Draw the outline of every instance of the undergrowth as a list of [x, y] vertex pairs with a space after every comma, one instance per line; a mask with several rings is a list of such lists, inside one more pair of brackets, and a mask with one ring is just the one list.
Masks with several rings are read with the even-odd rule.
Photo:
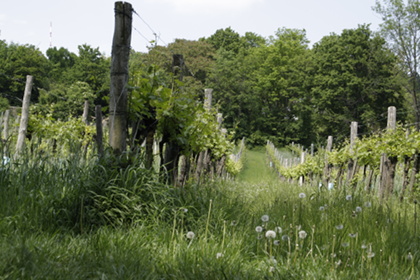
[[385, 201], [351, 189], [328, 190], [287, 184], [276, 180], [250, 183], [243, 181], [209, 181], [203, 185], [191, 184], [181, 188], [175, 188], [161, 183], [157, 174], [145, 169], [137, 162], [131, 162], [123, 167], [113, 164], [113, 159], [88, 159], [74, 155], [65, 160], [41, 156], [12, 161], [0, 169], [0, 259], [0, 279], [397, 279], [418, 279], [420, 275], [419, 224], [417, 220], [418, 204], [390, 199]]

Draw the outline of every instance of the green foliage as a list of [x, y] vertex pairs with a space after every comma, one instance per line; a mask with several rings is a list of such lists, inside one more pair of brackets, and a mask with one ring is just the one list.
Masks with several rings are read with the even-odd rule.
[[51, 151], [51, 144], [55, 147], [56, 151], [64, 156], [74, 152], [74, 149], [81, 149], [81, 147], [86, 146], [93, 140], [93, 136], [95, 132], [95, 128], [86, 124], [79, 118], [71, 118], [65, 121], [57, 120], [50, 115], [45, 116], [39, 115], [32, 115], [28, 125], [28, 130], [31, 131], [32, 135], [38, 138], [39, 146], [36, 148], [46, 151]]
[[314, 109], [311, 113], [316, 129], [315, 133], [319, 135], [324, 139], [329, 135], [338, 136], [347, 134], [348, 125], [352, 120], [363, 124], [359, 132], [363, 134], [386, 127], [385, 119], [378, 118], [388, 106], [403, 107], [402, 88], [396, 77], [395, 70], [397, 59], [386, 46], [385, 40], [377, 35], [373, 35], [368, 26], [360, 26], [356, 29], [344, 30], [341, 35], [334, 34], [325, 37], [313, 47], [313, 86], [311, 90], [313, 97], [312, 102]]
[[32, 91], [31, 100], [37, 101], [39, 94], [39, 88], [48, 88], [48, 73], [50, 68], [50, 64], [43, 54], [35, 46], [29, 45], [8, 44], [4, 41], [0, 41], [0, 97], [6, 98], [11, 106], [21, 106], [25, 87], [26, 76], [31, 74], [34, 78], [34, 86]]

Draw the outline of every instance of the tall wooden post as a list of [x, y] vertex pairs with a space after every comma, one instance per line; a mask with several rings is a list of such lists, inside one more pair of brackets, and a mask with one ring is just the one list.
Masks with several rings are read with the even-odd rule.
[[100, 158], [103, 154], [103, 136], [102, 117], [102, 110], [101, 105], [96, 105], [95, 108], [96, 129], [96, 137], [97, 151]]
[[[353, 156], [355, 152], [355, 147], [358, 131], [358, 122], [351, 122], [350, 141], [350, 155]], [[347, 183], [350, 184], [350, 183], [354, 176], [356, 172], [357, 168], [357, 162], [356, 162], [352, 159], [350, 159], [348, 163]]]
[[29, 110], [30, 100], [33, 83], [33, 76], [28, 75], [26, 80], [26, 84], [24, 94], [22, 106], [22, 113], [20, 123], [17, 143], [15, 152], [17, 157], [17, 155], [23, 151], [26, 136], [29, 117]]
[[127, 93], [128, 71], [128, 65], [131, 43], [132, 21], [132, 14], [133, 10], [131, 4], [126, 2], [115, 2], [115, 27], [112, 47], [111, 68], [110, 104], [110, 132], [109, 139], [110, 145], [116, 154], [122, 154], [126, 149], [127, 127]]
[[329, 184], [331, 171], [331, 166], [328, 161], [328, 153], [331, 152], [333, 143], [333, 136], [328, 136], [327, 141], [327, 145], [325, 151], [324, 167], [323, 182], [324, 186], [330, 188], [328, 189], [332, 188], [332, 184], [331, 186], [331, 188]]
[[89, 101], [87, 100], [85, 100], [84, 105], [82, 119], [82, 120], [87, 126], [89, 123], [89, 119], [88, 121], [89, 113]]
[[7, 109], [5, 112], [3, 120], [3, 138], [4, 140], [8, 140], [9, 136], [9, 123], [10, 113], [10, 109]]
[[[379, 197], [382, 198], [392, 193], [394, 189], [394, 182], [396, 167], [398, 159], [395, 155], [391, 157], [384, 153], [381, 155], [380, 172], [380, 176]], [[387, 132], [393, 132], [396, 128], [396, 107], [392, 106], [388, 108]]]

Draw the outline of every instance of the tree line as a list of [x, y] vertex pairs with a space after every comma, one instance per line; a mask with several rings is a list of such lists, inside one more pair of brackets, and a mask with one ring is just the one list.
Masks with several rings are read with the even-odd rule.
[[[375, 9], [385, 19], [380, 32], [373, 32], [368, 25], [360, 25], [356, 28], [343, 30], [340, 34], [329, 34], [311, 46], [304, 30], [281, 28], [267, 39], [250, 31], [242, 36], [231, 28], [217, 30], [213, 35], [194, 41], [178, 39], [166, 46], [154, 46], [146, 53], [132, 51], [130, 55], [130, 73], [129, 90], [132, 122], [141, 122], [140, 127], [149, 127], [148, 120], [161, 113], [154, 104], [161, 98], [164, 90], [181, 88], [191, 100], [203, 101], [203, 88], [213, 88], [214, 107], [223, 114], [224, 126], [234, 132], [233, 139], [246, 138], [250, 145], [263, 145], [267, 139], [276, 144], [286, 144], [293, 141], [305, 145], [324, 141], [328, 135], [335, 135], [338, 141], [347, 137], [350, 121], [356, 121], [360, 124], [359, 131], [362, 134], [380, 130], [386, 126], [386, 109], [390, 106], [401, 108], [399, 118], [401, 122], [419, 124], [419, 86], [417, 56], [413, 54], [418, 46], [412, 43], [418, 28], [415, 15], [420, 11], [419, 1], [386, 0], [377, 2]], [[57, 120], [64, 120], [72, 116], [81, 115], [83, 100], [104, 106], [106, 112], [108, 102], [110, 58], [103, 55], [99, 49], [86, 45], [79, 46], [77, 55], [62, 47], [47, 49], [45, 56], [35, 46], [10, 44], [0, 40], [0, 105], [3, 109], [10, 105], [20, 107], [24, 86], [24, 78], [28, 73], [35, 77], [32, 99], [36, 112]], [[182, 85], [173, 78], [173, 54], [183, 55], [185, 62]], [[171, 126], [169, 119], [166, 125]]]

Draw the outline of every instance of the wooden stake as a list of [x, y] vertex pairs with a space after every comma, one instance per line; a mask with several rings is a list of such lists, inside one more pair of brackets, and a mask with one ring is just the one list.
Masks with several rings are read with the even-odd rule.
[[103, 136], [102, 117], [102, 110], [101, 105], [96, 105], [95, 108], [96, 129], [96, 135], [97, 151], [100, 158], [103, 154]]
[[87, 125], [89, 124], [88, 118], [89, 112], [89, 101], [87, 100], [85, 100], [84, 105], [83, 113], [82, 117], [82, 121]]
[[28, 75], [26, 81], [26, 83], [24, 95], [22, 106], [22, 113], [20, 123], [17, 143], [16, 147], [15, 156], [18, 156], [22, 151], [24, 147], [27, 130], [28, 123], [29, 117], [29, 110], [30, 100], [33, 83], [33, 76]]
[[112, 49], [111, 72], [110, 103], [110, 132], [109, 139], [110, 145], [116, 154], [122, 154], [126, 149], [127, 127], [127, 93], [128, 71], [128, 63], [131, 46], [132, 18], [132, 14], [133, 10], [131, 4], [126, 2], [115, 2], [115, 26]]

